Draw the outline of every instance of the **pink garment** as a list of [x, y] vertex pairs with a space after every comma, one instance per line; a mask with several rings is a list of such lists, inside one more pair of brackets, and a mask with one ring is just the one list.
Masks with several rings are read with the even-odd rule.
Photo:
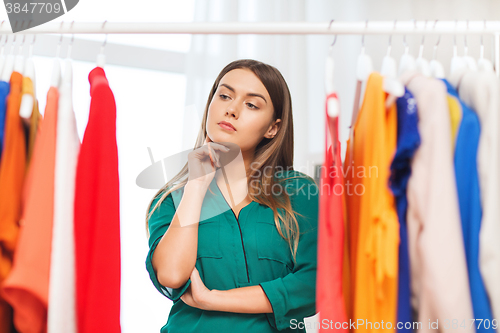
[[[473, 314], [460, 218], [453, 160], [453, 154], [450, 143], [451, 129], [447, 99], [446, 85], [441, 81], [423, 76], [414, 72], [407, 72], [400, 78], [414, 96], [417, 102], [419, 115], [418, 127], [421, 138], [421, 145], [415, 154], [411, 165], [412, 173], [408, 183], [408, 211], [407, 220], [411, 278], [412, 306], [418, 313], [416, 320], [422, 323], [419, 333], [458, 332], [450, 323], [457, 318], [459, 325], [465, 320], [466, 328], [459, 327], [459, 332], [475, 332], [474, 327], [470, 328], [470, 319], [474, 319]], [[439, 319], [439, 330], [429, 328], [429, 321], [434, 322]], [[446, 329], [446, 318], [450, 322]]]

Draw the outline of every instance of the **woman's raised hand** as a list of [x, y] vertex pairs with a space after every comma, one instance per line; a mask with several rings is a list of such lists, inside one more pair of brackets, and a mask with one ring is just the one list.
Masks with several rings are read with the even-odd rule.
[[192, 183], [196, 183], [202, 186], [203, 188], [208, 189], [209, 186], [215, 175], [216, 168], [220, 167], [220, 152], [228, 152], [230, 149], [221, 144], [209, 141], [208, 140], [208, 136], [203, 146], [194, 150], [188, 154], [188, 167], [189, 171], [188, 182]]

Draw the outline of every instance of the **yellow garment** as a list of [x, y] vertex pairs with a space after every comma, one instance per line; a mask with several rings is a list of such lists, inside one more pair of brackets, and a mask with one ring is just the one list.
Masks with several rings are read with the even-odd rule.
[[[348, 222], [351, 293], [351, 305], [347, 312], [354, 321], [363, 320], [372, 324], [358, 326], [356, 332], [378, 332], [382, 327], [375, 328], [383, 321], [385, 330], [389, 321], [392, 325], [392, 329], [396, 328], [398, 265], [399, 223], [395, 208], [394, 197], [388, 185], [391, 163], [396, 150], [397, 138], [397, 112], [394, 102], [387, 110], [385, 106], [386, 94], [383, 89], [383, 77], [378, 73], [372, 73], [367, 82], [363, 103], [353, 128], [354, 132], [352, 142], [348, 141], [345, 171], [346, 175], [345, 190]], [[350, 157], [350, 145], [354, 146]]]
[[447, 96], [447, 100], [450, 114], [451, 126], [451, 133], [452, 151], [455, 151], [455, 145], [457, 136], [458, 128], [459, 128], [462, 117], [462, 110], [460, 105], [456, 98], [453, 96], [448, 94]]
[[35, 97], [33, 85], [31, 78], [24, 76], [22, 84], [22, 95], [27, 94], [31, 95], [33, 98], [33, 107], [30, 119], [30, 123], [29, 134], [27, 138], [27, 167], [29, 167], [34, 146], [34, 144], [40, 121], [42, 117], [39, 111], [38, 106], [38, 102]]

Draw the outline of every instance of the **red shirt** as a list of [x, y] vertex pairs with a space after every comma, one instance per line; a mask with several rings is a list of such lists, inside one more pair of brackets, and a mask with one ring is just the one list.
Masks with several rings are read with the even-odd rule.
[[91, 100], [89, 118], [81, 146], [76, 173], [74, 217], [77, 313], [78, 333], [93, 333], [97, 332], [120, 333], [120, 245], [119, 190], [118, 155], [116, 137], [116, 103], [103, 69], [97, 66], [89, 74]]
[[[325, 107], [326, 116], [325, 121], [326, 126], [325, 131], [325, 153], [324, 164], [321, 169], [318, 238], [318, 251], [316, 307], [319, 314], [321, 324], [319, 332], [325, 332], [323, 319], [328, 321], [328, 331], [334, 329], [347, 332], [346, 315], [343, 292], [342, 277], [344, 239], [343, 179], [340, 151], [340, 143], [338, 139], [338, 118], [330, 118], [327, 111], [328, 99], [338, 97], [333, 93], [327, 96]], [[337, 142], [334, 148], [331, 136]], [[332, 151], [336, 157], [334, 162]]]

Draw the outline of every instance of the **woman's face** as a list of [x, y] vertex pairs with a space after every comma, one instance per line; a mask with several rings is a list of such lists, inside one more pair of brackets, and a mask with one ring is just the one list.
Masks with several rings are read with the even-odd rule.
[[[209, 106], [206, 128], [208, 137], [210, 141], [219, 142], [230, 142], [238, 145], [242, 152], [254, 150], [263, 138], [272, 138], [276, 133], [279, 125], [275, 125], [281, 120], [273, 121], [273, 113], [274, 111], [271, 99], [265, 87], [258, 77], [251, 71], [247, 69], [234, 69], [224, 75], [220, 82]], [[231, 124], [235, 129], [230, 129], [224, 126], [221, 122], [225, 122]]]

